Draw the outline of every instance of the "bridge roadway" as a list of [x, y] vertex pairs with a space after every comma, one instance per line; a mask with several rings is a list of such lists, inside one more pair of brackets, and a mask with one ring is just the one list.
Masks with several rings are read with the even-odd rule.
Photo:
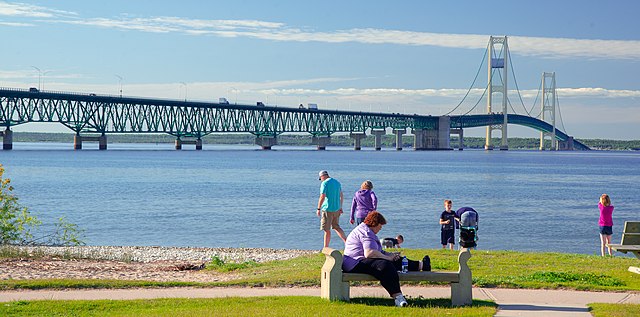
[[[98, 141], [100, 149], [107, 149], [107, 135], [118, 133], [166, 133], [176, 137], [176, 149], [181, 149], [183, 144], [195, 144], [197, 149], [202, 149], [202, 137], [212, 133], [250, 133], [256, 136], [256, 143], [266, 150], [277, 144], [277, 135], [284, 133], [296, 133], [305, 132], [311, 134], [313, 143], [320, 149], [325, 149], [333, 133], [349, 133], [354, 140], [355, 149], [359, 151], [361, 139], [365, 137], [367, 131], [375, 136], [375, 146], [378, 151], [381, 145], [381, 137], [389, 128], [396, 136], [396, 149], [402, 149], [401, 137], [410, 129], [414, 137], [414, 150], [441, 150], [450, 149], [450, 133], [462, 135], [464, 128], [501, 124], [503, 119], [501, 114], [455, 116], [428, 116], [393, 113], [379, 113], [250, 105], [143, 98], [63, 92], [0, 88], [0, 124], [4, 126], [3, 137], [3, 149], [12, 149], [12, 134], [11, 127], [32, 122], [53, 122], [62, 124], [76, 133], [74, 147], [81, 150], [83, 141]], [[550, 124], [532, 117], [508, 114], [508, 122], [529, 127], [541, 131], [548, 132], [553, 129]], [[556, 129], [556, 139], [563, 143], [565, 149], [589, 149], [585, 145]]]

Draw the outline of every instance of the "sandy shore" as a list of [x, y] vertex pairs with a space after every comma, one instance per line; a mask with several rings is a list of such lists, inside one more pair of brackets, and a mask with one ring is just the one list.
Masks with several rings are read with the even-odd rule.
[[319, 251], [251, 248], [216, 248], [182, 247], [87, 246], [77, 247], [15, 247], [30, 256], [0, 259], [0, 280], [13, 279], [20, 280], [53, 278], [60, 279], [107, 279], [130, 280], [167, 281], [211, 282], [231, 280], [236, 277], [231, 273], [223, 274], [208, 270], [199, 270], [215, 256], [227, 262], [239, 262], [252, 261], [261, 262], [290, 259], [303, 255], [315, 253]]

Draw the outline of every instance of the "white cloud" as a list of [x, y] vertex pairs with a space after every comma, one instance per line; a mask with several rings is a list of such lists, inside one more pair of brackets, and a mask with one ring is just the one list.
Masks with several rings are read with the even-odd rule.
[[0, 1], [0, 15], [4, 16], [25, 17], [50, 18], [54, 17], [69, 16], [74, 16], [78, 14], [74, 12], [58, 10], [40, 6], [23, 3], [11, 3]]
[[[167, 16], [149, 17], [131, 17], [124, 15], [119, 18], [79, 18], [77, 13], [22, 3], [0, 2], [0, 15], [17, 17], [40, 18], [42, 23], [60, 23], [156, 33], [176, 32], [192, 35], [206, 35], [222, 37], [246, 37], [266, 40], [279, 41], [340, 43], [351, 42], [370, 44], [384, 44], [445, 47], [467, 49], [486, 49], [488, 34], [457, 34], [435, 33], [369, 28], [361, 28], [321, 32], [289, 26], [283, 23], [253, 20], [206, 20]], [[515, 54], [556, 58], [582, 57], [604, 59], [626, 59], [635, 60], [640, 58], [640, 41], [530, 37], [516, 36], [509, 36], [510, 50]], [[14, 26], [27, 26], [31, 23], [0, 22], [1, 25]]]
[[35, 26], [34, 24], [28, 23], [10, 22], [8, 22], [0, 21], [0, 25], [15, 27], [28, 27]]
[[581, 98], [590, 97], [613, 98], [636, 98], [640, 97], [640, 90], [613, 90], [602, 88], [558, 88], [557, 91], [558, 96], [565, 97]]
[[[431, 46], [468, 49], [486, 49], [488, 35], [478, 34], [449, 34], [377, 29], [372, 28], [341, 30], [330, 32], [313, 32], [287, 26], [281, 23], [251, 20], [196, 20], [172, 17], [136, 18], [124, 18], [118, 19], [97, 18], [93, 19], [59, 20], [55, 22], [150, 32], [177, 32], [195, 35], [209, 35], [223, 37], [246, 37], [266, 40], [279, 41], [340, 43], [355, 42], [368, 44], [387, 44], [421, 46]], [[555, 58], [580, 57], [610, 59], [640, 59], [640, 41], [599, 40], [510, 36], [509, 40], [511, 52], [522, 55]]]

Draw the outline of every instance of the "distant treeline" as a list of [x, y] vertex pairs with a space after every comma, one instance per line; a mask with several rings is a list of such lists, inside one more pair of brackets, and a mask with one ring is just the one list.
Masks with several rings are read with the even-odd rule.
[[[164, 134], [109, 134], [107, 143], [171, 143], [175, 142], [175, 137]], [[13, 138], [14, 142], [44, 142], [73, 143], [74, 134], [69, 133], [14, 132]], [[615, 140], [593, 139], [581, 139], [579, 140], [594, 150], [640, 150], [640, 140]], [[203, 144], [254, 144], [255, 136], [248, 134], [236, 134], [227, 133], [223, 134], [211, 134], [203, 138]], [[278, 145], [304, 146], [311, 145], [311, 135], [285, 134], [278, 136]], [[539, 138], [508, 138], [509, 149], [539, 149]], [[480, 149], [484, 148], [484, 138], [478, 137], [464, 137], [464, 148]], [[353, 140], [347, 135], [333, 135], [331, 139], [331, 146], [353, 146]], [[395, 135], [384, 135], [382, 139], [383, 147], [395, 147]], [[374, 147], [374, 137], [370, 135], [362, 140], [362, 147]], [[403, 138], [403, 147], [407, 148], [413, 145], [413, 136], [406, 134]], [[457, 148], [458, 142], [457, 137], [451, 137], [451, 147]], [[500, 143], [499, 138], [494, 138], [491, 143], [497, 147]], [[548, 140], [545, 148], [549, 148], [550, 141]]]

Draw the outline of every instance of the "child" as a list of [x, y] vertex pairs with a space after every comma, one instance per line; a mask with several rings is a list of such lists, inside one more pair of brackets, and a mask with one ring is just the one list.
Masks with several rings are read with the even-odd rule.
[[612, 215], [614, 208], [611, 204], [610, 197], [606, 194], [602, 194], [599, 201], [598, 205], [600, 212], [599, 225], [601, 245], [601, 256], [605, 257], [605, 246], [607, 246], [608, 252], [609, 256], [612, 256], [612, 250], [607, 245], [611, 242], [612, 229], [613, 223], [612, 219]]
[[448, 243], [450, 250], [454, 250], [455, 240], [455, 214], [452, 208], [452, 200], [444, 200], [445, 211], [443, 211], [440, 217], [439, 223], [441, 226], [441, 240], [442, 248], [445, 249]]
[[380, 241], [383, 247], [388, 248], [401, 248], [400, 244], [404, 242], [404, 239], [402, 235], [399, 235], [395, 238], [385, 238]]

